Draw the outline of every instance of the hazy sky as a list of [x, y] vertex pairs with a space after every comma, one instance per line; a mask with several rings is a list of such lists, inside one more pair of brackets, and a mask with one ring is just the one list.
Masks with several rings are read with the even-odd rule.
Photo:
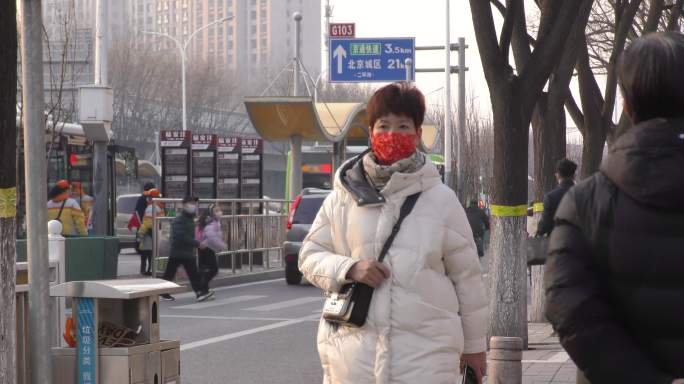
[[[446, 0], [330, 0], [333, 10], [332, 22], [356, 22], [356, 37], [415, 37], [417, 46], [434, 45], [444, 45], [446, 37]], [[468, 48], [466, 55], [466, 64], [469, 69], [466, 76], [467, 93], [472, 92], [484, 114], [489, 114], [489, 96], [477, 49], [468, 0], [450, 0], [451, 23], [450, 34], [452, 43], [456, 43], [459, 37], [465, 37]], [[416, 73], [416, 82], [419, 88], [428, 95], [428, 104], [443, 106], [444, 90], [434, 91], [445, 84], [445, 73]], [[445, 58], [444, 51], [417, 51], [416, 56], [416, 68], [435, 67], [444, 67]], [[452, 75], [452, 100], [455, 106], [457, 102], [457, 74]], [[452, 52], [451, 65], [458, 65], [458, 53]]]

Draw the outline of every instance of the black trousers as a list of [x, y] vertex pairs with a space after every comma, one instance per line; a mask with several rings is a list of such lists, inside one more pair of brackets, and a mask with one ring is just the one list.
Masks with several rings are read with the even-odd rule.
[[201, 286], [203, 291], [205, 292], [209, 290], [209, 284], [212, 279], [216, 276], [218, 272], [218, 268], [217, 257], [214, 251], [208, 248], [198, 250], [198, 256], [199, 272], [201, 280]]
[[205, 292], [202, 288], [199, 274], [198, 273], [196, 263], [194, 258], [169, 258], [163, 277], [164, 280], [173, 281], [179, 266], [183, 266], [188, 276], [192, 288], [197, 295]]
[[152, 252], [151, 250], [138, 250], [140, 257], [141, 262], [140, 267], [140, 273], [151, 272], [152, 268], [151, 262]]

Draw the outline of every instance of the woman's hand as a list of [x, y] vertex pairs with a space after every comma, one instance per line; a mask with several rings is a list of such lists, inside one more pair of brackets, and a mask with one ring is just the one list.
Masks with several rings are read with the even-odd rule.
[[355, 263], [349, 270], [346, 277], [354, 281], [366, 284], [374, 288], [376, 288], [386, 279], [390, 277], [390, 270], [385, 264], [372, 260], [362, 260]]
[[461, 373], [463, 374], [464, 367], [466, 364], [473, 369], [477, 377], [478, 383], [482, 383], [482, 379], [486, 372], [486, 355], [485, 351], [480, 353], [472, 354], [465, 354], [461, 355], [461, 360], [460, 365]]

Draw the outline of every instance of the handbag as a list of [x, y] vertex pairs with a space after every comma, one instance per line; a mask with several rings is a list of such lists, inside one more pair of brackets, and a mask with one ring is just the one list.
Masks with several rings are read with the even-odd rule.
[[[324, 319], [330, 323], [352, 327], [360, 327], [364, 325], [367, 317], [374, 289], [373, 287], [359, 282], [353, 282], [355, 283], [345, 284], [339, 292], [325, 292], [326, 299], [322, 313]], [[391, 234], [385, 242], [378, 258], [378, 262], [382, 263], [400, 229], [402, 223], [413, 209], [421, 193], [417, 193], [407, 197], [401, 208], [399, 217], [392, 230]]]

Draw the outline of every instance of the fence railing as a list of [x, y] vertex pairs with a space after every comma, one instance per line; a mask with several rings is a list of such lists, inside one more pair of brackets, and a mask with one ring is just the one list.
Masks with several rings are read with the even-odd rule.
[[[223, 213], [220, 222], [224, 240], [228, 246], [228, 250], [217, 254], [219, 269], [225, 271], [229, 271], [233, 274], [284, 267], [282, 246], [286, 236], [286, 225], [290, 202], [286, 200], [258, 199], [200, 199], [198, 214], [207, 209], [212, 205], [219, 205]], [[171, 225], [175, 217], [181, 213], [182, 207], [181, 199], [169, 199], [164, 198], [153, 200], [164, 205], [164, 216], [155, 217], [152, 236], [153, 240], [153, 264], [157, 273], [163, 273], [169, 256]]]

